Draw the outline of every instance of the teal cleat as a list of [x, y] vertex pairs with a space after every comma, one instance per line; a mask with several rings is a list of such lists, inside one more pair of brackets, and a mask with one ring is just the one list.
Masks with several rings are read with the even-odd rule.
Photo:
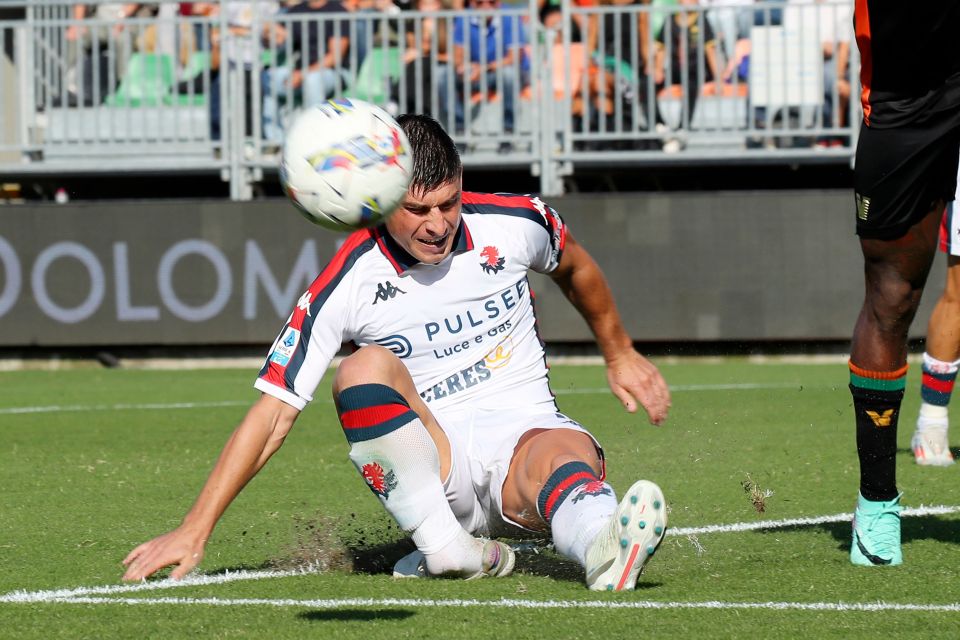
[[900, 518], [901, 507], [898, 503], [902, 494], [889, 501], [868, 501], [860, 494], [853, 521], [850, 559], [853, 564], [863, 566], [902, 565]]

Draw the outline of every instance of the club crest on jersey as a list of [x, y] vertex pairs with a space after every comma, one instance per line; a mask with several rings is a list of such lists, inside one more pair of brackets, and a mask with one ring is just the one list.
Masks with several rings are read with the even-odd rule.
[[603, 481], [599, 480], [594, 480], [583, 484], [579, 492], [571, 498], [573, 503], [577, 503], [585, 497], [590, 496], [611, 495], [610, 489], [606, 487]]
[[389, 281], [378, 284], [378, 288], [373, 303], [374, 305], [381, 301], [386, 301], [393, 298], [398, 294], [406, 294], [406, 292], [395, 286]]
[[382, 466], [376, 462], [371, 462], [364, 465], [361, 470], [361, 474], [373, 493], [386, 499], [389, 499], [389, 494], [398, 484], [394, 471], [392, 470], [385, 472]]
[[505, 258], [499, 255], [499, 250], [494, 246], [485, 246], [480, 255], [485, 260], [479, 264], [485, 272], [489, 274], [495, 274], [504, 269]]

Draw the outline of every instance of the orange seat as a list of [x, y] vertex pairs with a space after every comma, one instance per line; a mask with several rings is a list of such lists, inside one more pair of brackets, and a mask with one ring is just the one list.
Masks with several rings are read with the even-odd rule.
[[499, 95], [494, 88], [488, 91], [489, 92], [478, 91], [471, 94], [471, 104], [476, 105], [485, 101], [488, 102], [495, 102], [499, 99]]
[[703, 87], [701, 93], [702, 96], [741, 97], [747, 96], [748, 90], [746, 83], [740, 83], [736, 84], [726, 83], [706, 82]]
[[[706, 97], [720, 96], [723, 97], [745, 97], [748, 93], [748, 88], [746, 83], [732, 84], [724, 83], [706, 82], [701, 89], [700, 95]], [[666, 87], [658, 92], [658, 98], [669, 98], [678, 99], [682, 98], [684, 94], [682, 85], [677, 84]]]
[[658, 98], [673, 98], [678, 99], [682, 98], [684, 94], [682, 85], [676, 84], [664, 87], [657, 93]]

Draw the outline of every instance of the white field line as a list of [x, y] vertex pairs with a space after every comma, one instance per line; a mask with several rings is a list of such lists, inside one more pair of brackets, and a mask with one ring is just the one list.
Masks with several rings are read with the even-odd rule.
[[246, 400], [199, 402], [165, 403], [122, 404], [70, 405], [55, 405], [0, 408], [0, 415], [32, 414], [41, 413], [74, 412], [131, 410], [147, 410], [188, 409], [244, 406], [252, 404], [253, 399]]
[[[210, 575], [193, 574], [179, 581], [169, 579], [135, 584], [98, 586], [36, 591], [31, 592], [19, 590], [0, 595], [0, 603], [86, 602], [92, 604], [106, 602], [159, 604], [170, 603], [203, 603], [203, 599], [125, 599], [99, 598], [94, 596], [112, 595], [186, 587], [216, 585], [239, 581], [290, 577], [318, 573], [314, 567], [306, 566], [298, 569], [282, 571], [241, 571]], [[682, 536], [788, 528], [800, 526], [814, 526], [818, 524], [849, 521], [853, 516], [849, 512], [827, 516], [694, 527], [668, 529], [666, 536]], [[900, 514], [904, 517], [960, 513], [960, 506], [922, 506], [917, 508], [905, 508]], [[268, 604], [274, 601], [241, 600], [237, 601], [219, 600], [219, 604]], [[747, 608], [778, 603], [739, 603], [735, 608]], [[688, 605], [692, 608], [706, 608], [704, 603], [678, 603]], [[331, 601], [289, 601], [294, 602], [349, 602], [345, 600]], [[304, 604], [296, 606], [321, 606], [316, 604]], [[843, 606], [874, 606], [873, 604]], [[658, 606], [670, 603], [652, 603]], [[817, 603], [802, 606], [811, 607]], [[921, 607], [927, 605], [908, 605]], [[943, 605], [953, 607], [960, 605]]]
[[960, 603], [940, 604], [889, 603], [880, 601], [863, 603], [825, 602], [742, 602], [704, 601], [697, 602], [660, 601], [550, 600], [546, 601], [510, 599], [490, 600], [455, 599], [377, 599], [355, 598], [334, 599], [192, 598], [167, 597], [161, 598], [129, 598], [77, 597], [79, 598], [47, 600], [51, 603], [86, 604], [252, 606], [293, 607], [327, 610], [358, 607], [381, 608], [385, 607], [440, 608], [551, 609], [659, 609], [752, 610], [779, 610], [861, 612], [897, 611], [912, 612], [960, 612]]
[[[838, 514], [816, 517], [788, 519], [769, 521], [743, 522], [725, 525], [709, 525], [698, 527], [668, 528], [665, 536], [679, 536], [700, 535], [712, 533], [728, 533], [787, 528], [802, 526], [815, 526], [821, 524], [841, 522], [850, 522], [853, 517], [853, 513], [842, 513]], [[914, 508], [902, 508], [901, 517], [917, 517], [921, 516], [960, 513], [960, 506], [922, 506]]]
[[[104, 411], [129, 410], [146, 410], [191, 409], [242, 406], [251, 405], [253, 399], [201, 402], [161, 403], [126, 404], [58, 405], [31, 406], [0, 408], [0, 415], [36, 414], [41, 413]], [[669, 388], [674, 392], [697, 391], [750, 390], [796, 389], [803, 386], [797, 383], [741, 383], [731, 384], [678, 385]], [[598, 388], [560, 389], [553, 392], [557, 395], [593, 394], [609, 394], [610, 388]], [[331, 400], [324, 399], [313, 402], [331, 403]]]
[[139, 592], [185, 587], [215, 585], [240, 581], [290, 577], [318, 573], [312, 565], [293, 570], [277, 571], [238, 571], [212, 575], [192, 574], [178, 581], [170, 579], [133, 584], [84, 587], [29, 592], [25, 591], [14, 591], [0, 596], [0, 603], [50, 602], [74, 599], [78, 597]]
[[[669, 386], [670, 392], [712, 391], [769, 390], [811, 388], [811, 386], [798, 383], [729, 383], [725, 384], [707, 384], [673, 385]], [[554, 390], [554, 395], [599, 394], [607, 394], [612, 393], [608, 387], [601, 388], [582, 388], [560, 389]]]

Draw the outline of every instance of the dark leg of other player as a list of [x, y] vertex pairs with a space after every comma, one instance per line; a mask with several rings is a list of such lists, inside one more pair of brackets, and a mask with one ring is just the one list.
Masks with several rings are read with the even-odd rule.
[[[944, 202], [935, 203], [929, 213], [910, 228], [904, 236], [895, 240], [861, 239], [865, 273], [865, 298], [853, 334], [850, 359], [852, 372], [856, 374], [858, 370], [873, 372], [900, 372], [906, 365], [908, 331], [917, 310], [938, 242], [938, 228]], [[857, 395], [860, 391], [854, 391], [857, 426], [857, 442], [861, 471], [861, 494], [870, 501], [891, 500], [896, 497], [895, 466], [897, 416], [903, 392], [901, 387], [898, 391], [881, 389], [863, 397]]]

